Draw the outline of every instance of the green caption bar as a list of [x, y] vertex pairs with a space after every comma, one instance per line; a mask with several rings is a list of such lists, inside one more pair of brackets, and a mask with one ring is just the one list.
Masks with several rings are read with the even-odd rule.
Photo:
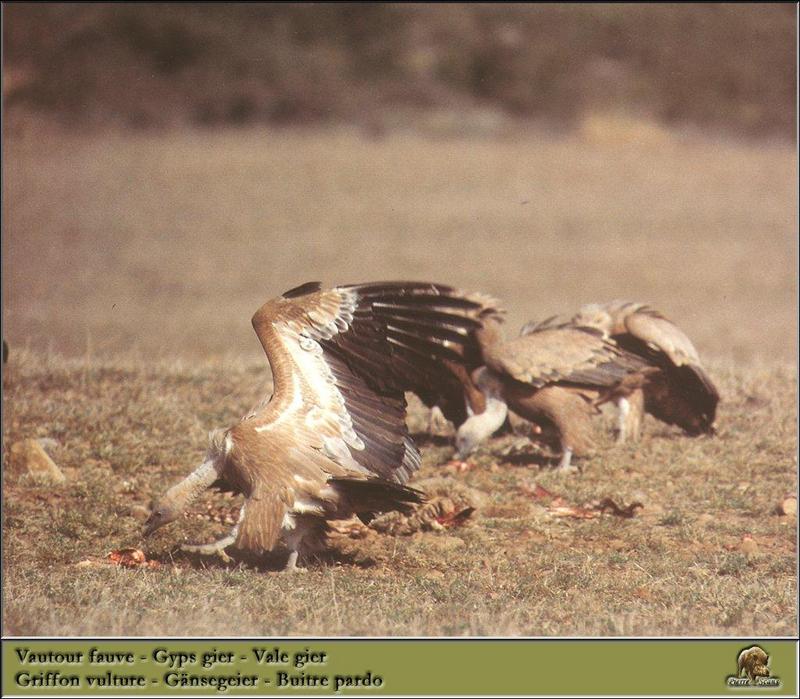
[[139, 641], [3, 640], [3, 696], [64, 696], [83, 694], [116, 696], [163, 695], [396, 695], [591, 694], [796, 695], [796, 643], [792, 641], [651, 641], [431, 640], [203, 641], [179, 640]]

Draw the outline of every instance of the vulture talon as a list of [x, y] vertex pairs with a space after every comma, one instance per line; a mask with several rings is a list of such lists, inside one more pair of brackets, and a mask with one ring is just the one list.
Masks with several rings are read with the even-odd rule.
[[557, 474], [566, 476], [568, 475], [579, 474], [580, 470], [577, 466], [569, 464], [567, 465], [562, 465], [561, 463], [553, 470]]
[[221, 549], [218, 551], [218, 555], [223, 562], [223, 563], [228, 564], [232, 563], [233, 559], [223, 550], [225, 549]]
[[226, 564], [234, 561], [225, 551], [226, 548], [234, 543], [235, 537], [230, 536], [209, 544], [199, 545], [184, 544], [180, 547], [183, 552], [212, 556], [217, 556]]
[[303, 567], [300, 567], [297, 563], [299, 556], [299, 551], [291, 551], [288, 558], [287, 562], [285, 566], [282, 570], [282, 572], [287, 573], [303, 573], [307, 572], [307, 568]]
[[557, 473], [565, 475], [577, 473], [579, 472], [579, 468], [575, 465], [571, 463], [571, 460], [573, 452], [571, 448], [565, 448], [561, 459], [555, 471]]

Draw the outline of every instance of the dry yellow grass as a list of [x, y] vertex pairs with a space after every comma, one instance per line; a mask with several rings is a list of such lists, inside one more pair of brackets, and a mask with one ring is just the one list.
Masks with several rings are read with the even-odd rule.
[[[619, 124], [604, 138], [600, 119], [581, 138], [558, 140], [532, 133], [499, 140], [427, 140], [411, 135], [367, 142], [348, 132], [203, 132], [82, 138], [45, 132], [14, 134], [7, 143], [4, 164], [3, 332], [12, 349], [3, 377], [5, 633], [28, 634], [705, 634], [758, 636], [796, 633], [796, 520], [774, 513], [784, 493], [796, 490], [796, 217], [794, 152], [786, 147], [745, 145], [635, 129], [626, 143]], [[234, 422], [269, 382], [248, 318], [266, 298], [310, 278], [332, 283], [399, 277], [429, 278], [496, 294], [508, 303], [510, 331], [529, 318], [571, 310], [586, 301], [625, 297], [649, 301], [673, 317], [695, 340], [722, 392], [718, 438], [690, 440], [650, 420], [640, 447], [606, 448], [577, 476], [564, 480], [541, 466], [538, 455], [503, 454], [504, 440], [493, 441], [465, 474], [448, 474], [487, 495], [472, 524], [450, 532], [339, 541], [334, 559], [299, 578], [272, 574], [247, 559], [229, 568], [176, 552], [184, 537], [199, 541], [221, 527], [191, 518], [161, 532], [147, 550], [165, 564], [158, 572], [74, 567], [74, 563], [138, 541], [139, 523], [130, 512], [195, 465], [209, 429]], [[554, 519], [529, 494], [534, 481], [578, 504], [606, 496], [646, 504], [636, 518]], [[67, 471], [67, 485], [46, 489], [9, 465], [7, 446], [20, 439], [47, 436], [60, 441], [54, 460]], [[421, 478], [439, 474], [452, 448], [426, 442]], [[410, 418], [417, 431], [426, 417], [417, 405]]]
[[[68, 483], [51, 488], [32, 481], [21, 468], [6, 465], [4, 488], [4, 632], [13, 634], [138, 635], [372, 635], [792, 635], [796, 630], [796, 517], [780, 516], [775, 509], [785, 493], [796, 490], [795, 368], [775, 363], [741, 369], [718, 361], [709, 367], [724, 395], [717, 438], [687, 439], [649, 419], [642, 445], [615, 449], [608, 440], [580, 475], [564, 478], [546, 466], [539, 451], [509, 451], [510, 438], [495, 439], [474, 458], [475, 468], [457, 474], [442, 468], [453, 447], [423, 440], [424, 464], [415, 481], [437, 475], [482, 493], [480, 506], [466, 527], [401, 537], [375, 533], [366, 538], [337, 538], [332, 558], [299, 576], [270, 572], [285, 561], [285, 552], [266, 562], [237, 556], [233, 565], [179, 552], [179, 543], [210, 541], [231, 527], [204, 519], [208, 507], [228, 509], [239, 503], [210, 493], [186, 516], [144, 544], [147, 554], [163, 564], [158, 570], [138, 570], [76, 565], [122, 547], [143, 545], [135, 512], [200, 460], [208, 426], [230, 424], [252, 402], [265, 375], [261, 362], [69, 362], [21, 352], [6, 373], [4, 389], [4, 443], [26, 436], [56, 438], [61, 444], [52, 454], [68, 475]], [[610, 496], [621, 506], [638, 500], [645, 505], [632, 520], [609, 516], [585, 520], [556, 518], [533, 495], [537, 483], [575, 506]], [[424, 425], [425, 412], [416, 405], [410, 419], [415, 430]]]

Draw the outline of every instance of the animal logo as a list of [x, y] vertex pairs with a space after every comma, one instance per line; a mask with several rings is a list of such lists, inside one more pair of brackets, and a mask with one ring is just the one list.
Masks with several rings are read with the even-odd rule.
[[753, 645], [740, 651], [737, 658], [737, 674], [728, 676], [727, 681], [728, 686], [737, 687], [757, 686], [762, 687], [776, 687], [781, 684], [780, 679], [772, 675], [769, 666], [770, 656], [764, 649], [757, 645]]
[[768, 666], [769, 658], [768, 654], [760, 647], [756, 645], [744, 650], [739, 654], [737, 664], [738, 672], [737, 676], [741, 677], [744, 675], [748, 678], [751, 684], [755, 684], [755, 677], [770, 677], [770, 671]]

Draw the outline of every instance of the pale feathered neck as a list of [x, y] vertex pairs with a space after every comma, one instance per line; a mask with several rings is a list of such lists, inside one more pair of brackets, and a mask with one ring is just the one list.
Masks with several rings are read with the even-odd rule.
[[485, 441], [504, 424], [508, 411], [507, 405], [502, 399], [486, 395], [486, 406], [483, 412], [471, 415], [459, 428], [457, 434], [457, 445], [460, 458], [464, 458], [480, 444]]
[[216, 481], [220, 474], [217, 466], [218, 460], [207, 458], [201, 465], [181, 481], [168, 490], [165, 497], [182, 512], [188, 507], [208, 488]]

